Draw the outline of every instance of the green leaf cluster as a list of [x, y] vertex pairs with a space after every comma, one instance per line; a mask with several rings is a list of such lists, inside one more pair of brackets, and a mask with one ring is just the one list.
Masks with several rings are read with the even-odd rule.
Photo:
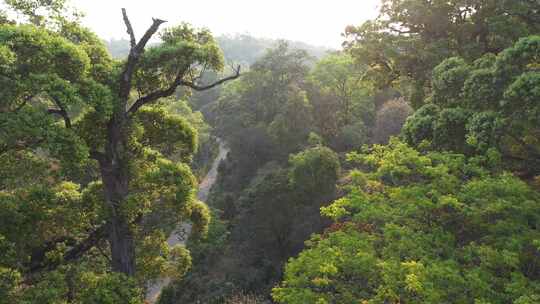
[[[468, 154], [485, 153], [490, 149], [497, 149], [510, 166], [527, 172], [533, 176], [539, 174], [540, 166], [537, 160], [540, 154], [539, 129], [540, 124], [539, 89], [540, 78], [538, 68], [540, 49], [540, 36], [531, 36], [519, 40], [516, 44], [497, 55], [488, 54], [470, 64], [459, 58], [449, 58], [436, 67], [433, 72], [433, 91], [425, 105], [409, 118], [403, 129], [403, 135], [407, 142], [417, 147], [426, 141], [433, 149], [448, 150]], [[520, 162], [527, 162], [527, 168], [519, 167]]]
[[387, 146], [375, 146], [364, 154], [350, 154], [350, 160], [368, 167], [369, 171], [352, 171], [347, 195], [321, 210], [323, 214], [332, 218], [335, 222], [322, 234], [313, 236], [306, 244], [308, 248], [287, 263], [283, 282], [273, 290], [273, 298], [280, 303], [533, 303], [540, 293], [540, 272], [538, 240], [540, 196], [526, 184], [508, 173], [486, 169], [487, 158], [470, 158], [457, 154], [433, 152], [421, 153], [401, 142], [394, 140]]

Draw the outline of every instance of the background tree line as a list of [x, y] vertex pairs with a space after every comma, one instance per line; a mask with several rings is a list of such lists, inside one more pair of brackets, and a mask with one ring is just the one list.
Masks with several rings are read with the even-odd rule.
[[[539, 3], [532, 1], [382, 1], [380, 16], [357, 27], [347, 27], [344, 49], [314, 61], [304, 52], [280, 44], [251, 66], [248, 77], [225, 87], [206, 117], [231, 146], [229, 157], [220, 169], [220, 177], [209, 202], [220, 219], [215, 240], [190, 245], [201, 250], [199, 266], [162, 299], [162, 303], [201, 302], [219, 303], [236, 293], [258, 294], [269, 301], [268, 290], [282, 280], [272, 291], [273, 300], [282, 303], [535, 303], [539, 300], [537, 262], [540, 252], [537, 245], [538, 172], [539, 127], [538, 64]], [[315, 168], [341, 168], [335, 180], [333, 173]], [[331, 153], [339, 158], [339, 166], [332, 165]], [[286, 265], [284, 274], [281, 267], [291, 257], [295, 257]], [[388, 144], [391, 134], [400, 136]], [[304, 245], [304, 238], [315, 232]]]

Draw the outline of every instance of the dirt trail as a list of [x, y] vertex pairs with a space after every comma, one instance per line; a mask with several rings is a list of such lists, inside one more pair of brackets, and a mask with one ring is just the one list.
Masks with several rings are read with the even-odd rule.
[[[229, 150], [222, 141], [218, 139], [219, 147], [219, 151], [217, 156], [214, 160], [211, 168], [205, 177], [199, 185], [198, 193], [197, 196], [198, 200], [205, 202], [207, 199], [209, 192], [217, 177], [217, 170], [221, 161], [225, 159], [229, 151]], [[185, 240], [184, 236], [188, 234], [191, 227], [188, 223], [183, 223], [170, 235], [167, 241], [170, 247], [179, 244], [183, 244]], [[162, 289], [170, 283], [170, 278], [166, 278], [159, 281], [148, 288], [146, 299], [146, 303], [152, 304], [156, 302]]]

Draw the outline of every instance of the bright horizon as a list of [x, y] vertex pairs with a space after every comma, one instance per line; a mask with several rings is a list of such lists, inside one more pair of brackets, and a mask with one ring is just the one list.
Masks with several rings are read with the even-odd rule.
[[152, 22], [152, 17], [167, 20], [167, 25], [172, 26], [184, 21], [192, 24], [197, 27], [205, 27], [210, 29], [214, 35], [235, 34], [248, 34], [260, 38], [284, 39], [304, 42], [313, 45], [334, 48], [339, 48], [344, 39], [341, 35], [347, 25], [358, 25], [377, 16], [380, 0], [338, 0], [330, 2], [301, 0], [293, 1], [280, 0], [266, 1], [232, 0], [228, 1], [212, 0], [181, 1], [159, 0], [148, 1], [118, 0], [72, 0], [71, 4], [86, 15], [83, 20], [83, 24], [89, 27], [104, 39], [114, 39], [127, 38], [120, 9], [125, 6], [138, 39]]

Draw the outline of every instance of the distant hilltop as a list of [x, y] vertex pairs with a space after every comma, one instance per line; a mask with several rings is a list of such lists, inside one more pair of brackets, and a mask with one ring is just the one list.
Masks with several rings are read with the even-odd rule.
[[[228, 61], [240, 63], [244, 65], [250, 65], [263, 55], [266, 49], [274, 47], [278, 43], [279, 39], [260, 38], [254, 37], [248, 34], [236, 34], [234, 35], [221, 35], [216, 38], [223, 51], [226, 62]], [[129, 51], [129, 40], [125, 39], [113, 39], [104, 41], [111, 54], [115, 58], [122, 58], [126, 57]], [[311, 45], [300, 41], [292, 41], [286, 40], [292, 48], [306, 50], [312, 56], [318, 58], [322, 58], [326, 53], [336, 51], [331, 48]]]

